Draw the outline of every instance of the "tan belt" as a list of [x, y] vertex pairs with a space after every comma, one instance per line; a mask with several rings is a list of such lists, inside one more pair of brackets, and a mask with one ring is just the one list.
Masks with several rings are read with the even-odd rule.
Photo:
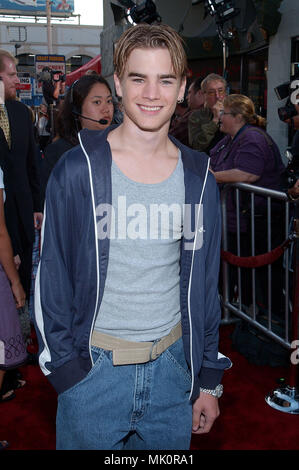
[[181, 321], [170, 331], [168, 335], [156, 341], [150, 342], [132, 342], [108, 335], [95, 331], [93, 332], [91, 342], [92, 345], [113, 352], [113, 365], [123, 365], [145, 363], [157, 359], [162, 353], [182, 336]]

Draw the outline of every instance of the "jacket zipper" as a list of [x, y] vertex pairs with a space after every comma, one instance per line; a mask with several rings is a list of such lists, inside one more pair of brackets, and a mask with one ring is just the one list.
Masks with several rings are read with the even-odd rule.
[[204, 181], [200, 198], [198, 212], [197, 217], [197, 221], [196, 230], [194, 238], [192, 254], [192, 258], [190, 272], [188, 288], [188, 309], [190, 336], [189, 334], [190, 341], [190, 351], [191, 373], [191, 389], [189, 399], [190, 400], [193, 392], [194, 384], [194, 377], [193, 358], [192, 335], [192, 329], [191, 306], [191, 287], [193, 270], [194, 256], [197, 237], [198, 231], [199, 216], [201, 208], [202, 201], [203, 195], [205, 188], [206, 183], [209, 169], [210, 159], [208, 159], [206, 171]]

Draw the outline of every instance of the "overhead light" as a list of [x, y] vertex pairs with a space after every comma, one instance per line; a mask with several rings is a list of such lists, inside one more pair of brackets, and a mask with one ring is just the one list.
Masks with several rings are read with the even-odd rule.
[[235, 9], [234, 0], [205, 0], [205, 7], [209, 14], [216, 17], [216, 23], [223, 23], [240, 13], [240, 9], [236, 8]]
[[127, 15], [129, 22], [135, 24], [142, 23], [146, 23], [151, 24], [155, 22], [159, 23], [161, 22], [161, 18], [158, 13], [156, 7], [155, 3], [151, 0], [145, 0], [140, 4], [136, 4], [127, 10]]

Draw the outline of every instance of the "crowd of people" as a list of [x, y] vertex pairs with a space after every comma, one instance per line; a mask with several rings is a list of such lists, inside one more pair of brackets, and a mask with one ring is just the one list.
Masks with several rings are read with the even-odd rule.
[[[33, 256], [33, 248], [43, 224], [42, 254], [35, 289], [35, 324], [40, 346], [39, 364], [59, 394], [57, 421], [57, 448], [123, 448], [130, 440], [132, 448], [188, 448], [191, 433], [208, 432], [219, 413], [217, 398], [221, 396], [221, 375], [231, 362], [216, 352], [220, 310], [216, 298], [221, 231], [218, 189], [227, 183], [243, 182], [281, 191], [281, 176], [285, 169], [278, 147], [266, 131], [265, 119], [257, 115], [253, 101], [243, 94], [228, 94], [226, 79], [214, 73], [202, 78], [197, 78], [186, 88], [186, 60], [179, 37], [170, 27], [139, 25], [126, 32], [118, 43], [115, 54], [115, 88], [119, 103], [115, 102], [110, 84], [96, 73], [88, 73], [77, 80], [65, 91], [56, 106], [54, 132], [49, 127], [49, 105], [44, 101], [33, 121], [29, 108], [16, 99], [17, 70], [15, 58], [6, 51], [0, 50], [0, 83], [4, 91], [0, 121], [0, 346], [4, 345], [0, 367], [0, 403], [15, 398], [15, 390], [26, 385], [19, 368], [27, 359], [26, 342], [20, 323], [20, 310], [32, 299], [33, 267], [37, 260]], [[132, 203], [204, 203], [207, 250], [194, 250], [192, 266], [178, 244], [128, 243], [112, 240], [93, 245], [94, 227], [99, 203], [115, 202], [124, 194]], [[145, 367], [154, 364], [153, 401], [144, 424], [140, 429], [125, 421], [127, 403], [134, 387], [132, 368], [140, 351], [140, 344], [150, 347], [149, 359], [137, 361]], [[191, 268], [189, 308], [204, 310], [205, 321], [181, 306], [179, 297], [187, 298], [187, 281]], [[228, 206], [228, 225], [232, 241], [236, 235], [234, 201], [231, 197]], [[248, 221], [245, 215], [241, 218], [242, 246], [248, 251]], [[275, 244], [281, 241], [278, 206], [273, 216]], [[99, 412], [103, 423], [103, 429], [96, 443], [95, 422]], [[299, 198], [299, 181], [287, 190], [291, 199]], [[261, 217], [260, 234], [264, 231], [264, 203], [256, 198]], [[167, 359], [152, 360], [152, 349], [165, 342], [165, 347], [156, 355]], [[107, 354], [113, 341], [119, 348], [112, 360]], [[265, 251], [264, 236], [256, 242], [259, 252]], [[205, 284], [198, 296], [194, 279]], [[119, 351], [127, 350], [129, 342], [133, 352], [122, 357]], [[81, 395], [90, 397], [88, 405], [82, 406]], [[155, 429], [153, 417], [161, 417], [160, 426]], [[166, 396], [163, 410], [157, 405], [162, 396]], [[279, 277], [273, 294], [280, 296]], [[179, 364], [180, 372], [171, 369], [171, 363]], [[181, 221], [170, 230], [180, 232]], [[92, 359], [87, 345], [91, 335]], [[121, 389], [125, 402], [116, 398]], [[7, 441], [0, 441], [0, 448], [8, 447]], [[120, 433], [118, 420], [127, 432]], [[186, 277], [180, 288], [180, 274]], [[134, 418], [137, 424], [142, 412]]]
[[[3, 358], [0, 365], [0, 403], [15, 399], [15, 390], [26, 385], [18, 368], [28, 360], [28, 323], [32, 321], [29, 315], [29, 301], [33, 302], [32, 296], [34, 264], [39, 256], [39, 249], [33, 254], [34, 243], [40, 244], [40, 230], [42, 222], [45, 191], [48, 178], [53, 167], [63, 153], [78, 144], [78, 132], [83, 128], [103, 130], [111, 124], [113, 117], [113, 105], [111, 88], [106, 80], [96, 74], [86, 75], [72, 85], [57, 109], [57, 133], [52, 139], [49, 124], [49, 108], [46, 102], [41, 104], [36, 116], [29, 107], [20, 102], [16, 96], [16, 87], [19, 82], [15, 59], [9, 52], [0, 50], [0, 75], [3, 92], [2, 113], [0, 123], [0, 280], [0, 336]], [[7, 441], [0, 441], [0, 449], [7, 446]], [[102, 118], [106, 121], [104, 125], [99, 123]], [[25, 328], [21, 319], [24, 315]]]

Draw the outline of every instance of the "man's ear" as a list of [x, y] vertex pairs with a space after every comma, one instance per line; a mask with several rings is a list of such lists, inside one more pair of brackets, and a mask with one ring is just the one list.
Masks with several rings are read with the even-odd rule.
[[114, 81], [116, 93], [118, 97], [122, 97], [122, 92], [120, 80], [118, 76], [114, 73]]

